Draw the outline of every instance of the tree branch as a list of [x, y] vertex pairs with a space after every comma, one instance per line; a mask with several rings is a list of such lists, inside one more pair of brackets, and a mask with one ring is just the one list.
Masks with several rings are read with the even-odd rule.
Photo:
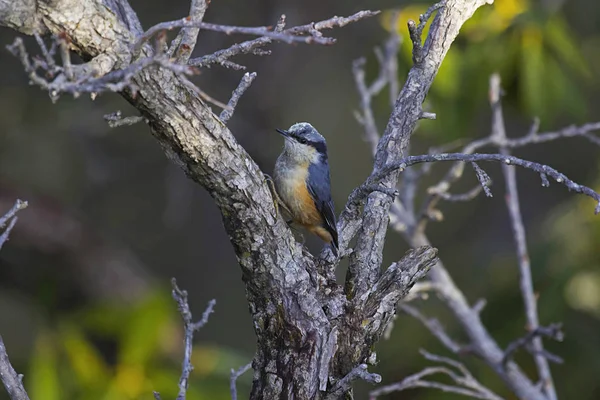
[[4, 343], [0, 335], [0, 378], [11, 400], [30, 400], [22, 384], [22, 375], [18, 375], [12, 366], [8, 357]]
[[[520, 280], [520, 288], [523, 299], [527, 324], [527, 330], [534, 332], [539, 328], [539, 322], [536, 297], [533, 286], [530, 259], [528, 254], [525, 229], [520, 209], [515, 167], [503, 164], [502, 169], [505, 180], [506, 190], [506, 201], [516, 246]], [[491, 137], [498, 143], [505, 141], [507, 137], [504, 124], [504, 119], [502, 111], [500, 78], [499, 74], [493, 74], [490, 79], [490, 103], [492, 110], [492, 132]], [[534, 352], [533, 356], [544, 392], [549, 400], [556, 400], [557, 397], [548, 361], [542, 354], [544, 350], [540, 335], [535, 335], [530, 338]], [[508, 157], [510, 153], [508, 146], [500, 146], [501, 154]], [[547, 174], [542, 175], [542, 186], [548, 186]], [[600, 201], [596, 213], [600, 210]], [[508, 359], [506, 354], [504, 360]]]
[[172, 296], [177, 303], [179, 311], [184, 321], [184, 357], [182, 365], [182, 373], [179, 382], [179, 392], [176, 400], [185, 400], [189, 381], [189, 376], [193, 368], [191, 361], [192, 350], [194, 333], [205, 325], [208, 321], [208, 317], [213, 311], [216, 301], [214, 299], [209, 302], [199, 321], [193, 322], [191, 312], [187, 300], [187, 291], [179, 289], [174, 278], [171, 280], [172, 286]]
[[4, 215], [0, 219], [0, 229], [6, 228], [0, 236], [0, 250], [4, 244], [7, 240], [18, 219], [16, 213], [24, 209], [28, 206], [28, 202], [18, 199], [15, 203], [13, 207]]
[[[436, 16], [431, 25], [428, 37], [423, 48], [425, 60], [412, 67], [396, 102], [384, 134], [378, 144], [372, 176], [378, 174], [381, 169], [399, 160], [409, 141], [410, 136], [422, 114], [422, 104], [442, 61], [463, 24], [479, 7], [488, 2], [484, 0], [469, 1], [457, 0], [449, 0]], [[384, 242], [388, 225], [388, 216], [392, 201], [389, 197], [377, 192], [369, 194], [362, 217], [355, 205], [348, 203], [346, 209], [339, 218], [338, 229], [340, 236], [340, 247], [344, 248], [358, 232], [355, 249], [351, 256], [347, 280], [354, 280], [353, 291], [347, 294], [350, 298], [362, 296], [377, 280], [379, 276]], [[379, 183], [386, 187], [395, 187], [399, 176], [395, 171]]]
[[[22, 383], [22, 375], [18, 375], [11, 364], [3, 341], [2, 336], [0, 336], [0, 378], [11, 400], [30, 400]], [[19, 199], [7, 213], [0, 217], [0, 229], [6, 228], [0, 237], [0, 249], [7, 240], [10, 233], [17, 221], [16, 213], [27, 207], [28, 203]]]
[[[447, 367], [429, 367], [419, 372], [407, 377], [400, 382], [382, 387], [370, 392], [370, 400], [374, 400], [378, 397], [382, 395], [414, 388], [432, 388], [440, 390], [444, 392], [458, 394], [474, 398], [488, 400], [503, 400], [497, 395], [476, 380], [463, 364], [449, 358], [435, 355], [421, 349], [421, 354], [428, 360], [444, 364], [454, 368], [460, 373], [458, 374], [453, 370]], [[455, 382], [456, 386], [449, 385], [433, 381], [423, 380], [427, 376], [440, 373], [448, 376]]]
[[[176, 61], [182, 64], [186, 64], [195, 48], [197, 39], [200, 31], [198, 28], [185, 28], [181, 30], [169, 49], [170, 55], [177, 49]], [[205, 13], [211, 0], [191, 0], [190, 11], [190, 20], [194, 22], [202, 22]]]
[[239, 100], [244, 93], [250, 86], [257, 75], [256, 73], [245, 73], [237, 87], [232, 93], [232, 96], [227, 105], [227, 108], [223, 110], [219, 116], [222, 122], [226, 124], [232, 116], [236, 106]]
[[237, 393], [236, 382], [239, 377], [252, 368], [252, 363], [248, 363], [237, 370], [231, 369], [230, 380], [230, 387], [231, 399], [233, 400], [237, 400]]
[[261, 36], [274, 40], [290, 43], [296, 42], [310, 44], [330, 45], [336, 42], [335, 38], [325, 37], [320, 34], [320, 30], [341, 27], [353, 22], [376, 15], [379, 12], [366, 11], [362, 11], [346, 18], [340, 17], [334, 17], [322, 22], [295, 27], [282, 32], [273, 31], [268, 27], [245, 27], [207, 23], [195, 20], [191, 16], [177, 20], [164, 22], [157, 24], [147, 30], [137, 41], [133, 47], [133, 54], [138, 53], [143, 45], [157, 32], [179, 28], [194, 28], [224, 33], [228, 35], [235, 34], [241, 34]]
[[510, 155], [492, 154], [441, 153], [443, 154], [432, 154], [406, 157], [397, 162], [388, 165], [376, 174], [372, 175], [362, 186], [367, 187], [371, 187], [386, 179], [387, 175], [397, 170], [402, 171], [411, 166], [422, 163], [449, 161], [471, 162], [484, 189], [488, 187], [489, 177], [483, 170], [474, 163], [483, 161], [490, 162], [497, 162], [507, 165], [519, 166], [537, 172], [540, 176], [543, 183], [547, 181], [548, 176], [552, 177], [556, 182], [565, 186], [571, 191], [583, 194], [593, 199], [598, 202], [595, 208], [595, 214], [600, 213], [600, 195], [592, 189], [586, 186], [578, 184], [567, 177], [558, 171], [546, 165], [521, 159]]

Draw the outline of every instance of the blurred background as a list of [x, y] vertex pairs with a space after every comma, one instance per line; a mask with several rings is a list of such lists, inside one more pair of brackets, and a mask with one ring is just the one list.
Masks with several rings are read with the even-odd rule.
[[[175, 398], [182, 357], [182, 323], [169, 289], [171, 276], [190, 292], [191, 308], [198, 319], [210, 298], [218, 301], [209, 323], [196, 336], [189, 399], [229, 399], [228, 372], [251, 361], [256, 344], [239, 268], [211, 197], [168, 161], [144, 124], [110, 129], [101, 116], [121, 109], [124, 115], [137, 114], [118, 94], [104, 94], [95, 100], [63, 97], [54, 106], [46, 93], [30, 85], [19, 62], [4, 49], [17, 33], [0, 28], [0, 214], [9, 209], [17, 197], [30, 202], [0, 254], [0, 330], [16, 370], [25, 374], [24, 382], [32, 399], [150, 399], [155, 389], [165, 398]], [[497, 70], [502, 75], [507, 128], [510, 136], [524, 135], [537, 115], [543, 131], [600, 120], [600, 3], [592, 0], [496, 0], [494, 6], [485, 6], [467, 23], [447, 56], [427, 100], [426, 108], [437, 113], [437, 121], [421, 121], [413, 140], [414, 154], [442, 144], [485, 136], [491, 131], [487, 89], [489, 75]], [[350, 64], [358, 57], [367, 57], [367, 78], [373, 79], [379, 69], [372, 49], [387, 37], [389, 29], [399, 29], [403, 37], [399, 75], [402, 83], [411, 64], [405, 20], [417, 17], [431, 2], [331, 0], [325, 1], [221, 0], [211, 3], [204, 21], [247, 26], [273, 24], [283, 12], [291, 25], [351, 14], [361, 9], [402, 10], [398, 27], [389, 26], [389, 13], [331, 32], [339, 41], [332, 47], [274, 44], [271, 57], [243, 56], [234, 59], [259, 75], [241, 101], [228, 126], [264, 171], [270, 173], [283, 141], [273, 130], [310, 120], [328, 139], [335, 205], [339, 213], [351, 190], [369, 174], [372, 165], [369, 147], [352, 112], [359, 107]], [[571, 194], [559, 184], [542, 189], [538, 175], [519, 169], [518, 177], [542, 324], [564, 321], [566, 341], [547, 345], [566, 362], [552, 367], [560, 399], [600, 399], [600, 224], [592, 200]], [[525, 332], [514, 247], [503, 198], [503, 185], [497, 164], [484, 166], [493, 179], [494, 197], [441, 205], [446, 220], [430, 224], [428, 232], [443, 261], [472, 303], [483, 296], [489, 302], [481, 317], [502, 347]], [[390, 339], [377, 344], [380, 364], [373, 370], [383, 375], [383, 383], [392, 383], [427, 366], [417, 349], [449, 355], [418, 322], [400, 315]], [[520, 149], [515, 155], [551, 165], [578, 182], [600, 189], [599, 149], [581, 137]], [[189, 0], [130, 0], [144, 27], [188, 15]], [[243, 73], [215, 67], [203, 70], [193, 81], [214, 98], [226, 101]], [[204, 55], [247, 38], [202, 32], [194, 55]], [[514, 398], [484, 363], [466, 357], [464, 361], [479, 379], [503, 397]], [[465, 339], [445, 308], [433, 298], [421, 303], [427, 313], [437, 316], [457, 339]], [[387, 396], [391, 399], [454, 399], [459, 397], [429, 390], [415, 390]], [[407, 247], [398, 234], [388, 234], [385, 266], [402, 256]], [[373, 104], [382, 131], [389, 115], [386, 91]], [[421, 194], [444, 173], [448, 165], [436, 165], [420, 187]], [[468, 171], [453, 192], [463, 192], [477, 183]], [[247, 397], [251, 381], [251, 372], [238, 380], [240, 398]], [[517, 359], [531, 376], [535, 373], [529, 355], [518, 354]], [[368, 385], [359, 385], [356, 398], [365, 398]], [[320, 243], [307, 238], [310, 250], [318, 252]], [[28, 38], [30, 53], [38, 50]]]

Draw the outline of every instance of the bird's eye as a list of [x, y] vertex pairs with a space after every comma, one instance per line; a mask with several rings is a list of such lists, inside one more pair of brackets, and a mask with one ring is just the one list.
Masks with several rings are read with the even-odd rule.
[[306, 144], [307, 142], [307, 140], [303, 138], [298, 138], [298, 142], [302, 144]]

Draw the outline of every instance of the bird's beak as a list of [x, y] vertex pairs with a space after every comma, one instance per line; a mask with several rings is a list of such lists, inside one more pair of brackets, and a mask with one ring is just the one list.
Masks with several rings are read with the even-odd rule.
[[282, 135], [287, 138], [288, 137], [290, 137], [290, 133], [288, 131], [280, 129], [276, 129], [276, 131]]

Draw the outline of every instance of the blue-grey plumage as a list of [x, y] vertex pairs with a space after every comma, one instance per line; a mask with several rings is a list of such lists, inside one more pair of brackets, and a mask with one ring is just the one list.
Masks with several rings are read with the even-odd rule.
[[327, 157], [327, 150], [325, 138], [309, 123], [298, 123], [293, 125], [286, 131], [277, 129], [285, 138], [285, 145], [282, 153], [276, 161], [274, 173], [275, 186], [279, 196], [290, 211], [293, 221], [303, 226], [326, 242], [330, 244], [335, 255], [337, 255], [338, 245], [338, 236], [333, 202], [331, 198], [331, 191], [329, 167]]

